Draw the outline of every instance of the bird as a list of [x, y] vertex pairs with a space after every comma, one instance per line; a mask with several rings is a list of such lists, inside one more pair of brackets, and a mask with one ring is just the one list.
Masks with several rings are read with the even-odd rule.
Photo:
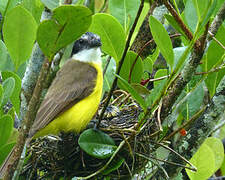
[[[66, 61], [57, 73], [48, 90], [38, 110], [33, 124], [30, 129], [27, 142], [36, 138], [47, 135], [56, 135], [62, 132], [73, 132], [78, 134], [85, 129], [87, 125], [92, 119], [96, 113], [101, 100], [103, 84], [103, 79], [101, 55], [101, 46], [102, 44], [99, 36], [91, 32], [87, 32], [74, 42], [70, 58]], [[4, 176], [7, 166], [7, 162], [9, 159], [10, 154], [0, 168], [0, 176]]]
[[78, 40], [74, 43], [70, 59], [66, 61], [62, 68], [57, 73], [55, 78], [50, 86], [44, 99], [40, 106], [33, 124], [29, 132], [29, 138], [35, 138], [50, 134], [56, 135], [60, 132], [73, 132], [78, 133], [84, 129], [96, 113], [100, 102], [102, 92], [103, 80], [103, 76], [101, 62], [101, 41], [99, 36], [91, 32], [87, 32]]

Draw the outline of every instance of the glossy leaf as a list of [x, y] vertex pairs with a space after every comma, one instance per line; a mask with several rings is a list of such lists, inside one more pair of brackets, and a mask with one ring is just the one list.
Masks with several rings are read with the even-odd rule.
[[15, 81], [15, 87], [13, 91], [11, 97], [10, 95], [10, 100], [14, 107], [16, 111], [17, 115], [19, 115], [20, 105], [20, 99], [21, 83], [21, 78], [20, 80], [19, 76], [12, 72], [8, 71], [4, 71], [0, 74], [2, 74], [3, 81], [7, 79], [8, 78], [12, 77]]
[[139, 83], [131, 83], [131, 85], [134, 89], [136, 92], [139, 92], [137, 93], [143, 96], [146, 96], [150, 94], [150, 91], [144, 86], [143, 86]]
[[126, 31], [127, 27], [129, 30], [129, 26], [132, 25], [135, 19], [135, 17], [137, 13], [140, 2], [140, 0], [109, 0], [109, 8], [110, 14], [111, 14], [118, 19], [119, 22], [121, 23], [125, 30]]
[[3, 41], [1, 39], [0, 42], [0, 71], [9, 70], [13, 71], [14, 69], [13, 63], [12, 62], [10, 58], [6, 47]]
[[116, 170], [122, 165], [125, 160], [126, 159], [119, 157], [121, 158], [115, 159], [109, 164], [109, 166], [101, 173], [104, 175], [106, 175]]
[[[178, 47], [173, 49], [174, 53], [174, 70], [175, 68], [183, 54], [187, 48], [186, 46], [184, 47]], [[188, 57], [186, 57], [185, 61], [187, 61]], [[182, 66], [181, 67], [182, 69]]]
[[157, 86], [153, 88], [151, 92], [150, 93], [150, 94], [146, 99], [147, 106], [149, 106], [153, 104], [160, 96], [161, 92], [163, 89], [166, 83], [167, 79], [163, 79], [163, 81], [162, 79], [158, 85], [157, 83]]
[[152, 16], [151, 15], [149, 19], [150, 29], [151, 31], [155, 42], [160, 50], [160, 51], [170, 67], [172, 69], [174, 62], [174, 57], [172, 43], [169, 36], [167, 32], [163, 26], [157, 19]]
[[199, 86], [192, 91], [188, 92], [185, 92], [188, 94], [186, 94], [187, 96], [185, 100], [179, 108], [180, 108], [180, 113], [181, 111], [184, 118], [189, 119], [198, 111], [202, 104], [203, 103], [204, 93], [203, 85], [201, 83]]
[[201, 25], [200, 28], [203, 28], [209, 20], [215, 9], [216, 8], [217, 0], [199, 0], [197, 1], [199, 10], [201, 17], [200, 16], [201, 21]]
[[57, 8], [53, 11], [52, 19], [48, 20], [42, 22], [39, 27], [37, 33], [37, 40], [40, 47], [46, 56], [52, 59], [55, 54], [56, 53], [62, 48], [71, 43], [77, 39], [84, 33], [87, 31], [91, 23], [91, 17], [92, 13], [88, 8], [81, 6], [72, 6], [64, 5], [66, 6], [61, 6]]
[[11, 77], [7, 78], [3, 83], [3, 93], [4, 91], [2, 105], [5, 105], [8, 101], [11, 96], [12, 96], [15, 86], [15, 79]]
[[114, 153], [117, 148], [112, 138], [106, 134], [98, 130], [90, 129], [88, 129], [81, 134], [79, 138], [78, 143], [82, 149], [83, 150], [88, 154], [92, 156], [100, 159], [104, 159], [109, 157]]
[[102, 45], [102, 50], [106, 53], [114, 58], [117, 64], [118, 64], [119, 60], [121, 59], [122, 55], [125, 45], [126, 37], [125, 38], [125, 33], [121, 25], [118, 21], [117, 19], [110, 15], [108, 14], [98, 13], [93, 16], [92, 23], [89, 30], [90, 31], [97, 34], [101, 37]]
[[[159, 69], [156, 73], [154, 77], [154, 79], [166, 76], [168, 75], [168, 70], [166, 69]], [[154, 87], [158, 86], [161, 82], [161, 80], [157, 81], [154, 81]]]
[[186, 171], [188, 175], [191, 180], [207, 179], [213, 174], [215, 167], [215, 163], [214, 165], [215, 159], [214, 154], [212, 149], [207, 145], [204, 142], [201, 146], [191, 159], [190, 162], [197, 168], [197, 172], [194, 172], [190, 170], [186, 169]]
[[0, 138], [1, 136], [0, 141], [0, 147], [7, 143], [8, 140], [11, 134], [13, 127], [13, 121], [10, 115], [5, 115], [1, 117], [0, 120]]
[[[137, 54], [136, 53], [132, 51], [128, 51], [127, 55], [126, 56], [123, 64], [119, 75], [124, 79], [127, 81], [128, 81], [130, 72], [132, 65], [135, 60], [137, 56]], [[137, 61], [134, 66], [131, 76], [131, 83], [140, 83], [143, 73], [143, 63], [141, 58], [139, 57], [137, 60]], [[121, 89], [121, 84], [119, 79], [118, 84]]]
[[0, 1], [0, 10], [1, 14], [5, 14], [10, 10], [16, 6], [17, 3], [18, 5], [18, 0], [4, 0]]
[[33, 47], [34, 42], [36, 38], [36, 33], [37, 25], [33, 16], [30, 14], [31, 13], [21, 6], [17, 6], [8, 12], [5, 18], [4, 24], [3, 27], [3, 35], [6, 46], [13, 61], [16, 69], [29, 58], [30, 55]]
[[204, 143], [205, 143], [210, 147], [212, 148], [210, 149], [213, 149], [214, 156], [215, 158], [215, 167], [214, 171], [218, 170], [221, 166], [223, 162], [224, 156], [224, 150], [223, 145], [220, 139], [214, 137], [210, 137], [206, 139]]
[[23, 3], [23, 5], [33, 16], [37, 23], [38, 25], [40, 22], [41, 16], [44, 9], [44, 4], [40, 1], [42, 0], [31, 0], [33, 1], [27, 0], [23, 0], [22, 5]]
[[144, 100], [138, 92], [134, 90], [134, 89], [126, 80], [121, 77], [117, 75], [116, 75], [120, 81], [121, 83], [122, 88], [129, 92], [134, 99], [138, 102], [145, 112], [147, 110], [147, 106]]
[[175, 29], [185, 37], [186, 37], [185, 33], [183, 31], [180, 27], [179, 25], [174, 18], [174, 17], [168, 14], [166, 14], [164, 15], [167, 20], [170, 24], [171, 25], [172, 25], [174, 29]]
[[186, 5], [185, 4], [184, 16], [188, 26], [192, 32], [193, 34], [196, 30], [196, 28], [198, 21], [198, 17], [196, 8], [193, 2], [193, 0], [187, 0]]
[[[214, 41], [212, 41], [209, 46], [208, 49], [208, 50], [203, 62], [204, 62], [202, 66], [203, 70], [206, 72], [210, 71], [211, 69], [219, 65], [220, 65], [223, 60], [222, 56], [224, 55], [224, 49]], [[214, 95], [216, 88], [221, 80], [225, 74], [225, 69], [220, 70], [220, 71], [208, 74], [208, 75], [205, 81], [211, 97]], [[222, 26], [221, 26], [218, 31], [216, 35], [216, 37], [224, 46], [225, 44], [225, 38], [224, 33], [225, 35], [225, 28]], [[216, 53], [216, 57], [215, 55]]]
[[206, 139], [206, 141], [202, 144], [198, 150], [191, 159], [190, 162], [197, 168], [197, 172], [194, 172], [190, 170], [186, 169], [186, 171], [188, 175], [191, 180], [207, 179], [212, 175], [213, 175], [216, 170], [221, 166], [224, 155], [224, 152], [222, 143], [219, 139], [211, 137], [211, 138]]

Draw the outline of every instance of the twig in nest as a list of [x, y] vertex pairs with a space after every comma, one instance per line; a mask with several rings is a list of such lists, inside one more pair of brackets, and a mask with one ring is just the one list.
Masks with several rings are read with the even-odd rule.
[[[130, 30], [125, 47], [125, 48], [122, 55], [121, 60], [120, 59], [119, 64], [116, 74], [119, 74], [121, 69], [126, 56], [127, 52], [129, 48], [131, 39], [133, 34], [138, 21], [141, 14], [142, 10], [144, 6], [144, 0], [141, 0], [141, 1], [136, 17], [134, 22]], [[117, 76], [114, 80], [111, 88], [107, 98], [106, 101], [106, 102], [99, 117], [99, 119], [96, 126], [98, 128], [100, 124], [107, 107], [111, 99], [113, 92], [116, 87], [118, 79]]]
[[[154, 143], [165, 148], [166, 149], [172, 152], [182, 159], [182, 160], [191, 166], [192, 167], [188, 167], [188, 169], [192, 170], [193, 171], [197, 171], [197, 168], [193, 165], [185, 158], [175, 151], [169, 147], [164, 145], [165, 144], [154, 142], [152, 143]], [[180, 166], [183, 167], [187, 168], [186, 166]]]
[[151, 159], [152, 159], [163, 162], [169, 164], [182, 167], [183, 168], [189, 169], [193, 171], [194, 171], [198, 170], [195, 168], [195, 169], [191, 167], [186, 166], [178, 163], [168, 161], [160, 159], [154, 157], [149, 155], [149, 157], [146, 156], [138, 153], [136, 153], [137, 155], [146, 159], [152, 161]]

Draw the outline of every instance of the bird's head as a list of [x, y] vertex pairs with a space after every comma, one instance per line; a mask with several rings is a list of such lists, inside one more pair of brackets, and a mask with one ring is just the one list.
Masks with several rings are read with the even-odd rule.
[[72, 52], [71, 54], [71, 58], [82, 61], [88, 62], [97, 61], [101, 61], [101, 52], [100, 48], [102, 44], [99, 36], [95, 34], [90, 32], [86, 32], [86, 33], [82, 35], [80, 39], [76, 40], [73, 46]]

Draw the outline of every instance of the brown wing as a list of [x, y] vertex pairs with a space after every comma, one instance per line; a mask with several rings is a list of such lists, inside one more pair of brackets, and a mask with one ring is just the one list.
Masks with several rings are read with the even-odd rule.
[[82, 99], [86, 97], [92, 93], [95, 85], [95, 81], [97, 76], [97, 72], [95, 68], [89, 64], [71, 59], [64, 64], [62, 68], [58, 71], [56, 76], [48, 90], [48, 91], [37, 113], [36, 118], [33, 124], [29, 133], [29, 137], [31, 137], [39, 130], [43, 128], [50, 123], [53, 119], [66, 110], [75, 104]]

